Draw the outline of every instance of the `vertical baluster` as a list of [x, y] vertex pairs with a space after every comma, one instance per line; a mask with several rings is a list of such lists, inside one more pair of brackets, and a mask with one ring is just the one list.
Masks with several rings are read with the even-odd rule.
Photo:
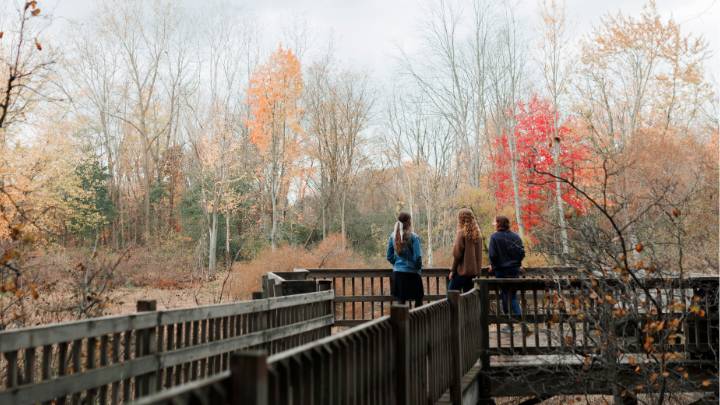
[[[53, 349], [52, 345], [45, 345], [42, 350], [41, 371], [41, 380], [45, 381], [51, 378], [51, 367], [52, 361]], [[47, 401], [42, 403], [44, 405], [50, 405], [53, 401]]]
[[[171, 323], [167, 325], [167, 338], [165, 344], [165, 351], [170, 352], [174, 350], [175, 329], [175, 325]], [[165, 370], [165, 374], [164, 387], [171, 387], [173, 383], [174, 373], [174, 367], [169, 367]]]
[[[73, 374], [78, 374], [82, 372], [81, 365], [81, 357], [82, 339], [78, 339], [73, 342], [71, 350], [72, 352], [72, 356]], [[75, 405], [79, 404], [80, 400], [80, 392], [73, 392], [71, 399], [72, 404]]]
[[501, 324], [502, 326], [501, 318], [501, 314], [504, 314], [505, 309], [502, 308], [502, 304], [500, 295], [501, 291], [500, 285], [496, 283], [493, 290], [495, 294], [496, 306], [495, 314], [496, 322], [495, 321], [496, 327], [496, 337], [497, 341], [496, 343], [496, 347], [499, 348], [503, 347], [502, 343], [501, 330]]
[[[207, 341], [211, 343], [211, 342], [215, 341], [216, 337], [215, 338], [216, 327], [215, 327], [217, 320], [212, 318], [206, 321], [208, 325], [206, 333], [207, 333]], [[210, 375], [214, 372], [216, 360], [216, 356], [208, 356], [207, 363], [208, 375]]]
[[521, 303], [521, 322], [520, 329], [522, 337], [522, 344], [523, 354], [527, 354], [527, 332], [530, 330], [527, 328], [526, 317], [527, 308], [526, 295], [526, 291], [523, 286], [519, 291]]
[[[123, 337], [123, 360], [127, 361], [131, 359], [132, 347], [133, 335], [138, 334], [138, 331], [134, 330], [129, 330], [124, 332]], [[128, 378], [123, 381], [123, 402], [128, 402], [132, 399], [131, 396], [132, 395], [134, 379]]]
[[544, 306], [546, 318], [546, 346], [549, 348], [554, 347], [552, 339], [552, 324], [553, 308], [551, 300], [552, 300], [551, 295], [549, 290], [546, 286], [544, 289]]
[[[86, 370], [90, 370], [95, 368], [96, 356], [97, 345], [97, 341], [96, 337], [88, 337], [86, 345]], [[93, 388], [87, 391], [87, 399], [90, 403], [94, 403], [97, 393], [97, 389]]]
[[[108, 335], [102, 335], [100, 339], [100, 347], [99, 349], [100, 353], [100, 357], [99, 359], [101, 368], [108, 366], [109, 339]], [[107, 403], [108, 389], [108, 384], [103, 384], [100, 388], [99, 397], [99, 401], [100, 405], [104, 405]]]
[[[191, 346], [196, 346], [199, 344], [200, 332], [200, 321], [192, 321], [192, 337]], [[198, 377], [198, 366], [199, 362], [195, 359], [191, 364], [191, 370], [190, 375], [191, 381], [195, 381]]]
[[18, 359], [18, 352], [15, 350], [4, 353], [7, 363], [6, 387], [11, 388], [16, 387], [20, 382], [17, 363]]
[[[183, 327], [184, 324], [182, 322], [178, 322], [175, 326], [175, 335], [174, 349], [179, 349], [183, 347], [183, 338], [184, 334]], [[181, 384], [182, 382], [183, 364], [179, 364], [175, 366], [174, 373], [174, 385], [176, 386]]]
[[[193, 345], [193, 341], [190, 339], [194, 339], [194, 331], [195, 325], [193, 321], [186, 321], [183, 328], [184, 330], [183, 348], [185, 348]], [[191, 371], [194, 369], [194, 362], [186, 362], [183, 366], [183, 374], [184, 382], [190, 381], [195, 378], [195, 374], [190, 374], [195, 372]]]
[[[121, 337], [120, 333], [114, 333], [112, 339], [112, 363], [116, 364], [119, 362], [120, 358]], [[117, 405], [119, 402], [119, 395], [120, 381], [114, 381], [111, 386], [111, 390], [110, 401], [112, 405]]]
[[36, 350], [33, 346], [25, 349], [24, 355], [24, 359], [25, 377], [22, 384], [32, 384], [35, 379], [36, 355]]
[[533, 324], [534, 328], [534, 332], [535, 349], [539, 348], [540, 344], [539, 339], [539, 326], [540, 322], [538, 318], [540, 314], [540, 311], [538, 311], [538, 299], [537, 288], [533, 288], [532, 292], [533, 300], [533, 315], [534, 319]]
[[[223, 334], [222, 339], [229, 339], [233, 329], [231, 325], [231, 321], [235, 319], [232, 317], [223, 317]], [[227, 353], [222, 356], [223, 360], [221, 367], [223, 371], [229, 368], [229, 353]]]
[[381, 298], [380, 305], [380, 310], [381, 316], [385, 315], [384, 305], [385, 301], [384, 300], [385, 296], [384, 287], [385, 281], [385, 277], [380, 276], [380, 294]]
[[356, 313], [356, 299], [355, 301], [356, 293], [356, 284], [355, 282], [356, 278], [351, 276], [351, 280], [352, 296], [352, 318], [353, 320], [357, 320]]

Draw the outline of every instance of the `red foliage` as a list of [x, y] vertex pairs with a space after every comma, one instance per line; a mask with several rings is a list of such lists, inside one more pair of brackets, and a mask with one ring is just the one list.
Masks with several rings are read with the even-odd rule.
[[[516, 124], [512, 133], [516, 143], [517, 157], [517, 170], [523, 222], [527, 231], [541, 223], [543, 211], [554, 204], [556, 188], [554, 179], [545, 173], [554, 173], [553, 140], [555, 119], [559, 119], [550, 103], [533, 95], [528, 103], [518, 102], [515, 118]], [[590, 155], [590, 150], [577, 133], [566, 122], [558, 127], [558, 136], [560, 143], [560, 155], [561, 177], [576, 177], [582, 174], [577, 164], [588, 159]], [[496, 199], [499, 206], [513, 204], [513, 188], [511, 174], [511, 152], [509, 147], [507, 133], [503, 133], [502, 137], [495, 141], [494, 171], [491, 177], [496, 184]], [[561, 187], [563, 200], [578, 212], [583, 212], [582, 199], [564, 183]]]

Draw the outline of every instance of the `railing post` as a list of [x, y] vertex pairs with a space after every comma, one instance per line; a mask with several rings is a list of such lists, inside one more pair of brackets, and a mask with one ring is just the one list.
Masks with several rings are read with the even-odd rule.
[[269, 391], [268, 380], [268, 373], [267, 354], [263, 351], [244, 351], [231, 354], [230, 367], [231, 372], [228, 403], [230, 405], [268, 405], [268, 395]]
[[479, 287], [480, 301], [480, 340], [479, 357], [481, 369], [478, 375], [479, 381], [479, 404], [484, 405], [491, 404], [491, 389], [489, 376], [490, 368], [489, 343], [489, 289], [488, 280], [480, 279], [476, 281]]
[[451, 382], [450, 391], [452, 403], [458, 405], [462, 404], [462, 366], [461, 349], [462, 345], [460, 328], [461, 328], [459, 303], [460, 299], [460, 292], [456, 290], [449, 290], [447, 295], [451, 313], [450, 322], [450, 336], [451, 366]]
[[317, 291], [328, 291], [333, 289], [331, 280], [318, 280], [317, 283]]
[[295, 268], [294, 267], [293, 272], [297, 273], [301, 273], [303, 275], [302, 279], [305, 280], [307, 280], [309, 273], [309, 271], [305, 269], [299, 268]]
[[410, 341], [409, 328], [409, 307], [405, 304], [392, 304], [390, 319], [392, 326], [395, 345], [395, 354], [396, 358], [395, 371], [396, 378], [395, 387], [396, 405], [410, 405], [410, 380], [408, 371], [410, 366], [410, 349], [409, 345]]
[[[146, 356], [156, 354], [157, 348], [156, 326], [139, 331], [136, 341], [136, 357]], [[158, 379], [158, 369], [136, 379], [136, 383], [135, 394], [136, 398], [141, 395], [147, 395], [156, 391]], [[136, 303], [136, 312], [148, 312], [157, 310], [156, 300], [138, 300]]]
[[[317, 280], [317, 291], [333, 291], [333, 282], [330, 280]], [[328, 301], [324, 309], [325, 311], [324, 315], [333, 315], [333, 325], [335, 322], [335, 318], [336, 316], [334, 308], [335, 308], [335, 303], [334, 299]], [[322, 335], [323, 337], [332, 335], [332, 325], [323, 328]]]

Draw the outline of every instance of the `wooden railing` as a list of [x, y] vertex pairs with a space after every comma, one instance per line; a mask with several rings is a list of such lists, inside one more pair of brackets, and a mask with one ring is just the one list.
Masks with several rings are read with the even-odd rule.
[[229, 354], [239, 349], [258, 348], [274, 354], [328, 336], [333, 322], [333, 291], [323, 291], [308, 294], [155, 312], [152, 302], [139, 302], [137, 314], [99, 318], [31, 328], [0, 332], [0, 374], [0, 404], [68, 403], [117, 404], [167, 388], [206, 378], [228, 369]]
[[[315, 281], [327, 281], [335, 292], [335, 302], [336, 326], [354, 326], [389, 314], [391, 304], [393, 300], [391, 293], [391, 281], [392, 269], [319, 268], [321, 269], [298, 269], [293, 272], [269, 272], [263, 279], [263, 296], [267, 297], [290, 292], [302, 292], [304, 288], [312, 288]], [[425, 293], [424, 304], [446, 298], [447, 291], [449, 268], [427, 268], [422, 270], [421, 276]], [[570, 267], [532, 267], [526, 268], [521, 277], [532, 279], [564, 278], [578, 275], [577, 269]], [[493, 277], [486, 267], [480, 277]]]
[[[434, 403], [450, 390], [453, 396], [461, 396], [461, 377], [475, 362], [460, 357], [476, 358], [480, 342], [473, 329], [463, 329], [463, 325], [474, 325], [476, 321], [468, 318], [476, 316], [479, 310], [469, 310], [480, 303], [478, 290], [473, 290], [461, 296], [458, 292], [452, 292], [446, 298], [411, 310], [405, 305], [392, 304], [390, 316], [384, 316], [326, 338], [269, 357], [257, 352], [246, 352], [237, 354], [231, 371], [200, 384], [190, 385], [140, 400], [137, 405], [154, 405], [178, 403], [249, 404], [407, 404]], [[450, 344], [454, 339], [458, 342], [457, 346]]]
[[[680, 352], [707, 351], [709, 342], [717, 339], [708, 328], [703, 325], [717, 320], [718, 277], [695, 277], [687, 279], [645, 279], [642, 286], [635, 286], [634, 292], [624, 291], [620, 286], [620, 280], [601, 280], [605, 287], [597, 287], [598, 282], [579, 278], [559, 280], [524, 279], [488, 279], [482, 281], [488, 285], [490, 347], [491, 355], [500, 354], [544, 355], [562, 352], [580, 354], [594, 352], [598, 341], [601, 314], [598, 302], [608, 302], [615, 319], [618, 338], [623, 339], [623, 345], [627, 350], [642, 351], [641, 331], [645, 324], [658, 316], [648, 316], [657, 309], [645, 292], [646, 288], [665, 314], [664, 319], [676, 318], [681, 321], [676, 343], [666, 348]], [[502, 289], [514, 290], [522, 310], [522, 316], [508, 316], [503, 313], [500, 293]], [[513, 333], [502, 334], [501, 327], [508, 327]], [[694, 305], [698, 308], [690, 314], [687, 309]], [[632, 296], [622, 297], [624, 293]], [[704, 315], [699, 317], [700, 309]]]
[[[207, 380], [142, 399], [137, 405], [183, 404], [343, 404], [347, 403], [374, 404], [461, 403], [469, 392], [484, 401], [494, 396], [552, 394], [610, 394], [610, 384], [578, 383], [578, 375], [586, 376], [591, 383], [606, 374], [593, 365], [586, 371], [582, 358], [593, 357], [595, 347], [584, 342], [579, 332], [582, 319], [577, 317], [581, 309], [591, 315], [599, 308], [590, 306], [571, 308], [567, 301], [592, 296], [593, 280], [568, 277], [553, 280], [523, 279], [514, 280], [482, 278], [476, 281], [476, 288], [465, 294], [451, 292], [444, 298], [414, 309], [393, 304], [390, 313], [328, 337], [267, 357], [263, 352], [242, 352], [234, 355], [230, 371]], [[690, 373], [668, 376], [667, 390], [690, 391], [717, 391], [718, 277], [701, 277], [686, 280], [648, 279], [636, 292], [639, 306], [644, 300], [644, 287], [664, 305], [679, 307], [681, 302], [695, 306], [693, 316], [684, 315], [680, 345], [658, 349], [680, 352], [681, 357], [665, 364]], [[501, 314], [498, 295], [504, 287], [519, 291], [524, 312], [520, 317], [509, 317]], [[497, 363], [498, 358], [533, 353], [535, 358], [546, 358], [544, 363]], [[638, 388], [640, 376], [625, 364], [618, 364], [622, 382]], [[500, 335], [497, 328], [505, 323], [517, 331], [522, 321], [533, 334], [519, 332]], [[636, 313], [640, 325], [658, 314], [638, 307]], [[577, 359], [577, 364], [548, 365], [563, 358]], [[611, 309], [622, 308], [624, 300], [608, 300]], [[608, 286], [623, 289], [617, 281], [603, 280]], [[656, 388], [651, 385], [642, 388], [645, 393], [655, 392]], [[351, 278], [331, 272], [332, 278]]]

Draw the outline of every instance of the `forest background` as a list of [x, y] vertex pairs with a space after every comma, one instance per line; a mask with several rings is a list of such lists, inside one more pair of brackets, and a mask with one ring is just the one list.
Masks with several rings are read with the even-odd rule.
[[601, 16], [580, 35], [571, 29], [563, 2], [540, 1], [538, 24], [530, 26], [516, 17], [516, 4], [479, 1], [424, 1], [412, 52], [399, 46], [393, 58], [389, 83], [337, 56], [343, 42], [315, 36], [312, 27], [299, 17], [285, 25], [281, 39], [264, 37], [256, 19], [220, 2], [198, 12], [172, 2], [109, 1], [93, 3], [86, 17], [76, 20], [56, 19], [40, 0], [5, 2], [0, 17], [0, 328], [122, 311], [133, 296], [158, 297], [164, 307], [247, 298], [265, 271], [310, 267], [387, 267], [384, 249], [398, 211], [412, 213], [414, 230], [421, 237], [426, 266], [449, 266], [458, 208], [473, 208], [485, 238], [491, 234], [494, 215], [507, 214], [529, 247], [528, 265], [567, 265], [611, 271], [718, 273], [718, 86], [708, 66], [714, 59], [708, 41], [660, 14], [652, 1], [636, 15], [614, 13]]

